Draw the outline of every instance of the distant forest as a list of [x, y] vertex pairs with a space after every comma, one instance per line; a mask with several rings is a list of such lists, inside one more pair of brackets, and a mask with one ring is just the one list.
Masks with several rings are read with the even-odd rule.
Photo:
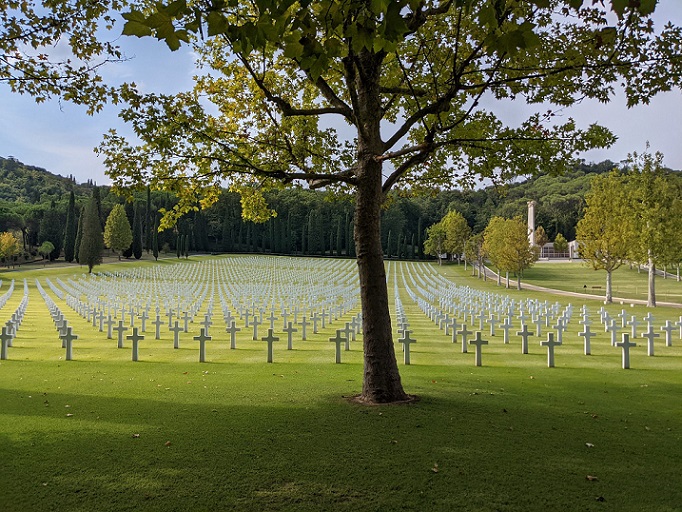
[[[187, 235], [189, 250], [197, 252], [252, 252], [282, 254], [354, 256], [353, 231], [353, 202], [351, 197], [332, 197], [326, 192], [296, 188], [269, 192], [265, 195], [278, 216], [261, 225], [242, 220], [239, 196], [225, 190], [218, 203], [207, 210], [185, 215], [173, 229], [158, 233], [158, 243], [162, 251], [175, 252], [179, 235]], [[543, 175], [501, 187], [491, 187], [466, 191], [437, 191], [430, 195], [408, 196], [392, 194], [382, 216], [382, 240], [386, 257], [424, 258], [423, 247], [426, 229], [437, 222], [450, 210], [457, 210], [466, 218], [474, 233], [483, 231], [492, 216], [526, 216], [528, 200], [537, 201], [536, 226], [543, 226], [551, 241], [559, 232], [568, 240], [574, 239], [576, 225], [581, 216], [591, 177], [611, 170], [617, 165], [609, 160], [596, 164], [580, 164], [572, 171], [561, 176]], [[77, 213], [93, 193], [94, 183], [77, 184], [74, 178], [55, 175], [43, 169], [26, 165], [13, 158], [0, 158], [0, 231], [20, 232], [25, 259], [32, 259], [41, 243], [48, 241], [62, 248], [69, 194], [74, 191]], [[151, 191], [148, 200], [146, 191], [136, 193], [134, 201], [144, 214], [145, 249], [149, 249], [150, 231], [153, 227], [154, 217], [160, 208], [170, 209], [175, 203], [174, 195], [166, 192]], [[110, 192], [110, 187], [100, 186], [102, 225], [115, 204], [124, 203], [132, 226], [135, 205]]]

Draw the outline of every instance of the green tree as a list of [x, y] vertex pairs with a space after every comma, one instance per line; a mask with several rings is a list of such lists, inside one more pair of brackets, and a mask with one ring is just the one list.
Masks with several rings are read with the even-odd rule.
[[554, 244], [553, 242], [555, 252], [558, 253], [565, 254], [568, 250], [568, 242], [564, 236], [559, 232], [555, 237]]
[[427, 228], [427, 238], [424, 243], [424, 252], [429, 255], [436, 256], [440, 266], [442, 263], [442, 256], [445, 252], [445, 246], [447, 239], [447, 232], [445, 227], [441, 221]]
[[133, 237], [132, 242], [132, 254], [134, 258], [139, 260], [142, 256], [143, 248], [143, 215], [141, 206], [138, 202], [133, 205], [134, 211], [132, 229], [132, 233]]
[[155, 215], [154, 221], [152, 237], [152, 247], [153, 255], [156, 261], [158, 261], [159, 250], [158, 237], [158, 220]]
[[90, 198], [83, 213], [83, 232], [81, 242], [79, 249], [79, 262], [88, 266], [89, 273], [91, 273], [94, 266], [102, 262], [102, 252], [104, 245], [101, 223], [97, 203], [97, 199], [93, 192], [93, 197]]
[[43, 217], [40, 223], [40, 230], [38, 239], [39, 243], [50, 241], [53, 245], [54, 248], [49, 257], [51, 261], [59, 258], [61, 252], [63, 239], [63, 223], [64, 221], [62, 215], [57, 211], [56, 207], [53, 203], [51, 207], [44, 212]]
[[[130, 247], [133, 240], [132, 230], [123, 205], [117, 203], [110, 213], [106, 221], [104, 233], [104, 244], [113, 251], [118, 254], [119, 261], [121, 257], [120, 252]], [[96, 199], [94, 199], [95, 203], [96, 206]]]
[[38, 249], [38, 253], [42, 256], [44, 260], [49, 258], [50, 254], [55, 250], [54, 245], [49, 241], [45, 241], [40, 245]]
[[514, 272], [517, 277], [517, 289], [521, 290], [521, 278], [524, 270], [530, 267], [536, 259], [536, 253], [530, 245], [528, 239], [528, 229], [526, 223], [520, 218], [504, 219], [495, 216], [490, 222], [484, 233], [484, 251], [498, 270], [498, 284], [501, 271], [507, 274], [506, 284], [509, 288], [509, 273]]
[[[363, 309], [365, 365], [361, 399], [370, 402], [406, 400], [395, 359], [382, 252], [380, 214], [384, 199], [393, 188], [474, 183], [480, 176], [502, 180], [530, 172], [567, 170], [576, 151], [609, 145], [615, 138], [597, 125], [581, 131], [571, 119], [556, 125], [556, 116], [537, 114], [516, 126], [507, 126], [486, 106], [515, 97], [564, 108], [585, 97], [608, 101], [615, 82], [623, 82], [629, 104], [645, 101], [653, 94], [681, 83], [677, 48], [682, 32], [672, 25], [656, 35], [646, 23], [656, 3], [615, 0], [608, 6], [618, 14], [611, 28], [603, 25], [607, 12], [578, 0], [501, 0], [426, 2], [399, 0], [380, 2], [324, 0], [296, 3], [267, 0], [260, 2], [145, 4], [126, 13], [125, 34], [162, 38], [172, 50], [191, 40], [205, 68], [193, 91], [173, 96], [143, 95], [130, 85], [120, 93], [130, 106], [121, 114], [132, 123], [140, 144], [134, 147], [116, 133], [108, 134], [101, 148], [116, 186], [151, 186], [178, 192], [179, 204], [161, 221], [164, 228], [202, 199], [204, 207], [218, 199], [218, 184], [227, 178], [242, 195], [244, 217], [263, 222], [272, 213], [262, 197], [264, 189], [306, 180], [311, 186], [352, 192], [355, 200], [355, 241]], [[336, 116], [354, 129], [347, 142], [320, 117]]]
[[459, 212], [454, 210], [448, 212], [442, 220], [446, 233], [446, 241], [444, 247], [447, 253], [459, 261], [464, 251], [465, 244], [471, 235], [471, 229], [463, 215]]
[[509, 271], [505, 266], [505, 260], [507, 259], [506, 248], [508, 241], [508, 235], [506, 231], [506, 219], [496, 216], [491, 218], [483, 233], [483, 251], [492, 264], [497, 270], [498, 277], [497, 282], [500, 286], [502, 271]]
[[72, 262], [75, 257], [75, 244], [77, 233], [77, 222], [76, 215], [75, 196], [73, 191], [71, 191], [69, 197], [64, 232], [64, 257], [66, 262]]
[[608, 174], [595, 176], [592, 180], [590, 191], [586, 197], [586, 205], [583, 216], [578, 223], [576, 231], [580, 255], [585, 262], [595, 270], [605, 270], [606, 276], [605, 303], [612, 303], [612, 273], [624, 263], [630, 251], [634, 231], [632, 206], [626, 177], [616, 170]]
[[539, 250], [539, 254], [541, 257], [543, 253], [542, 251], [543, 247], [548, 243], [549, 243], [549, 239], [547, 235], [543, 226], [538, 226], [535, 231], [535, 242]]
[[76, 236], [74, 243], [74, 258], [77, 263], [80, 263], [80, 259], [79, 252], [80, 246], [82, 239], [83, 218], [85, 209], [84, 205], [80, 210], [80, 214], [78, 218], [78, 224]]
[[680, 202], [681, 188], [672, 182], [668, 174], [663, 171], [663, 155], [659, 153], [652, 155], [648, 153], [641, 154], [633, 153], [628, 160], [629, 167], [630, 195], [634, 220], [634, 234], [630, 248], [634, 261], [645, 262], [648, 268], [648, 281], [647, 306], [656, 307], [655, 283], [656, 269], [671, 261], [672, 253], [671, 249], [676, 245], [670, 242], [679, 236], [679, 221], [682, 210]]
[[485, 259], [484, 240], [483, 233], [478, 233], [470, 237], [465, 244], [465, 248], [464, 253], [465, 257], [465, 261], [471, 262], [472, 266], [472, 275], [474, 275], [477, 271], [479, 280], [482, 276], [485, 280], [485, 272], [482, 271]]

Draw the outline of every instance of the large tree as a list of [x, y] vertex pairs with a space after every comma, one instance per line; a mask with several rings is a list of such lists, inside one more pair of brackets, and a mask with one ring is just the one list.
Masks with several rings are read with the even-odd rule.
[[606, 270], [606, 279], [605, 302], [612, 303], [612, 272], [621, 266], [627, 258], [631, 248], [633, 228], [633, 209], [626, 179], [620, 172], [614, 171], [610, 173], [596, 176], [592, 179], [590, 191], [586, 197], [586, 205], [583, 218], [578, 222], [576, 232], [580, 255], [585, 262], [595, 270]]
[[682, 202], [680, 198], [682, 190], [678, 183], [672, 181], [670, 175], [664, 171], [662, 163], [663, 155], [659, 153], [653, 155], [648, 153], [640, 154], [634, 153], [630, 156], [628, 177], [633, 226], [630, 248], [630, 256], [636, 261], [646, 263], [648, 270], [647, 306], [652, 307], [656, 306], [655, 284], [656, 269], [671, 262], [678, 243], [673, 241], [680, 236], [682, 212]]
[[[363, 314], [365, 366], [361, 399], [370, 402], [406, 400], [395, 360], [381, 245], [380, 211], [387, 194], [392, 188], [474, 183], [480, 177], [502, 180], [528, 172], [559, 171], [572, 164], [575, 151], [607, 145], [614, 141], [610, 132], [595, 125], [581, 131], [570, 118], [555, 126], [553, 112], [532, 115], [518, 126], [506, 126], [495, 114], [495, 102], [522, 97], [528, 102], [565, 107], [585, 97], [608, 101], [615, 82], [624, 82], [629, 104], [645, 101], [656, 92], [680, 83], [680, 29], [669, 26], [657, 35], [647, 19], [656, 1], [627, 2], [614, 0], [610, 6], [618, 14], [613, 26], [608, 26], [605, 8], [578, 0], [315, 1], [298, 2], [265, 0], [257, 2], [176, 2], [126, 14], [125, 33], [162, 39], [174, 50], [184, 41], [194, 42], [205, 70], [193, 91], [175, 96], [142, 95], [131, 86], [121, 92], [130, 105], [122, 115], [132, 123], [141, 142], [136, 147], [112, 131], [101, 147], [117, 187], [150, 185], [175, 191], [181, 199], [163, 221], [165, 227], [180, 213], [216, 200], [219, 183], [226, 178], [241, 195], [244, 215], [260, 222], [272, 214], [262, 201], [262, 191], [274, 185], [306, 181], [312, 186], [351, 190], [355, 197], [355, 238]], [[345, 140], [324, 117], [336, 117], [353, 131]], [[204, 108], [208, 100], [217, 107]]]
[[[271, 186], [306, 181], [313, 185], [350, 190], [355, 196], [355, 247], [360, 277], [364, 327], [365, 371], [361, 398], [372, 403], [406, 399], [395, 362], [381, 247], [380, 208], [389, 189], [473, 182], [482, 176], [500, 180], [533, 171], [560, 170], [571, 164], [573, 152], [612, 143], [612, 134], [596, 126], [580, 131], [570, 119], [553, 127], [553, 112], [533, 115], [518, 126], [507, 126], [494, 114], [497, 102], [517, 98], [563, 108], [583, 98], [610, 99], [614, 83], [623, 82], [629, 104], [647, 101], [652, 94], [680, 84], [680, 28], [670, 26], [656, 33], [646, 19], [656, 6], [656, 0], [611, 0], [606, 7], [581, 0], [402, 0], [236, 1], [151, 3], [132, 0], [124, 33], [163, 39], [172, 50], [191, 41], [205, 68], [193, 91], [172, 97], [140, 94], [133, 86], [123, 87], [119, 94], [131, 106], [121, 114], [133, 123], [141, 144], [135, 148], [115, 133], [110, 133], [102, 147], [117, 187], [149, 185], [174, 191], [181, 197], [177, 207], [163, 218], [164, 227], [187, 210], [213, 202], [224, 179], [242, 194], [245, 216], [262, 222], [270, 213], [260, 193]], [[121, 5], [107, 0], [92, 5], [101, 11], [87, 12], [88, 2], [56, 2], [40, 8], [65, 18], [74, 13], [74, 23], [82, 20], [86, 37], [94, 37], [93, 22]], [[51, 37], [32, 46], [19, 41], [18, 48], [49, 46], [66, 31], [50, 21], [35, 25]], [[110, 47], [98, 47], [89, 39], [81, 44], [77, 30], [70, 40], [77, 54], [106, 54]], [[20, 5], [25, 22], [12, 33], [28, 34], [36, 13], [29, 2]], [[335, 116], [352, 131], [333, 129], [325, 118]], [[610, 27], [606, 10], [614, 10], [616, 19]]]

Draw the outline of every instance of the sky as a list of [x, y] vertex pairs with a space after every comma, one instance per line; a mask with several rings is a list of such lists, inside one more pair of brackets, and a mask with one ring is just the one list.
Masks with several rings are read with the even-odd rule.
[[[44, 168], [51, 172], [65, 176], [74, 175], [78, 183], [93, 179], [98, 184], [109, 184], [103, 159], [92, 151], [101, 142], [103, 134], [113, 127], [125, 135], [132, 132], [117, 116], [118, 107], [106, 106], [102, 112], [88, 117], [84, 108], [67, 102], [49, 101], [38, 105], [31, 97], [12, 94], [6, 86], [0, 84], [0, 157], [12, 156], [26, 164]], [[642, 105], [627, 109], [623, 95], [616, 96], [608, 105], [589, 100], [565, 110], [561, 116], [574, 118], [579, 127], [587, 128], [591, 123], [598, 123], [611, 129], [618, 137], [616, 144], [607, 149], [591, 151], [577, 156], [589, 162], [600, 162], [607, 159], [617, 163], [626, 159], [630, 152], [644, 152], [648, 143], [652, 152], [661, 152], [664, 156], [664, 166], [682, 171], [682, 91], [676, 90], [655, 97], [649, 105]], [[164, 44], [150, 38], [120, 37], [119, 42], [130, 61], [108, 65], [103, 72], [105, 79], [115, 82], [134, 81], [146, 92], [171, 93], [190, 89], [195, 72], [193, 56], [187, 49], [171, 54]], [[507, 103], [495, 112], [505, 121], [513, 123], [523, 120], [533, 111], [521, 101]], [[682, 25], [682, 3], [678, 0], [663, 0], [657, 9], [657, 20], [669, 20], [678, 25]]]

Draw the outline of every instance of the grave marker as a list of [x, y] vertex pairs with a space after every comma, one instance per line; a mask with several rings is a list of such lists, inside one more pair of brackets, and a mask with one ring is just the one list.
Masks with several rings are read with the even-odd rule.
[[200, 345], [200, 351], [199, 362], [206, 362], [206, 350], [205, 345], [206, 341], [209, 341], [213, 338], [207, 334], [205, 328], [200, 328], [200, 335], [192, 337], [194, 340], [199, 341]]
[[547, 347], [548, 359], [548, 367], [555, 367], [554, 346], [562, 345], [554, 340], [554, 333], [551, 332], [547, 334], [547, 340], [539, 342], [541, 345]]
[[347, 342], [347, 337], [342, 336], [343, 330], [337, 328], [335, 337], [329, 337], [329, 341], [336, 344], [335, 349], [335, 363], [340, 365], [341, 361], [341, 344]]
[[637, 343], [630, 342], [628, 333], [622, 333], [622, 341], [615, 344], [622, 348], [622, 369], [630, 369], [630, 347], [635, 347]]
[[138, 334], [138, 328], [133, 326], [132, 330], [132, 334], [126, 336], [127, 339], [132, 341], [132, 361], [134, 362], [138, 361], [139, 355], [139, 341], [144, 340], [144, 335]]
[[403, 330], [403, 337], [398, 339], [398, 342], [402, 344], [404, 352], [404, 365], [410, 365], [410, 346], [412, 343], [416, 343], [416, 340], [411, 338], [410, 335], [412, 331], [408, 330]]
[[267, 362], [272, 364], [273, 360], [273, 342], [279, 341], [279, 337], [275, 337], [273, 334], [273, 329], [268, 329], [268, 335], [260, 340], [267, 342], [268, 346], [267, 355]]
[[475, 366], [482, 366], [482, 346], [488, 344], [488, 341], [481, 338], [481, 332], [476, 330], [476, 335], [474, 340], [469, 340], [469, 344], [475, 345]]

